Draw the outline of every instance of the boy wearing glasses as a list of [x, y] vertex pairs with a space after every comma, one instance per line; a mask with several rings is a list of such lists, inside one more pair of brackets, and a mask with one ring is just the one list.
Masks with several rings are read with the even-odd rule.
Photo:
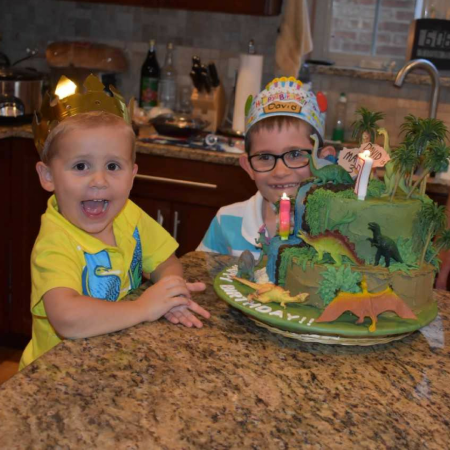
[[[291, 197], [295, 197], [301, 182], [311, 176], [308, 159], [305, 154], [311, 154], [313, 147], [310, 135], [318, 134], [321, 144], [323, 140], [326, 106], [326, 100], [323, 94], [319, 94], [319, 101], [312, 91], [304, 88], [301, 82], [292, 78], [274, 79], [256, 98], [247, 100], [247, 104], [252, 106], [246, 109], [246, 126], [245, 145], [246, 153], [240, 156], [240, 165], [255, 182], [258, 192], [248, 200], [223, 207], [218, 212], [197, 250], [213, 252], [238, 256], [245, 250], [250, 250], [256, 258], [261, 250], [255, 244], [260, 229], [264, 226], [267, 238], [276, 235], [277, 217], [272, 205], [281, 198], [284, 192]], [[333, 147], [322, 148], [319, 156], [323, 158], [336, 155]]]

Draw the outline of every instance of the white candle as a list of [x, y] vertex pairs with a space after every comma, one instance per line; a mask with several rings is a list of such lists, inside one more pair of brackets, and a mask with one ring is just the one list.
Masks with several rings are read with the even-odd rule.
[[359, 200], [364, 200], [366, 196], [367, 192], [367, 188], [370, 176], [373, 163], [373, 159], [370, 157], [370, 150], [366, 150], [358, 155], [356, 168], [358, 172], [354, 191], [357, 195]]

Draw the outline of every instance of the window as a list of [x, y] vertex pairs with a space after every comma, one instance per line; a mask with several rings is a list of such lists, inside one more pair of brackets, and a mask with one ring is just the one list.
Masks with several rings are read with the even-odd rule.
[[409, 27], [414, 17], [420, 15], [423, 0], [379, 0], [315, 0], [313, 27], [314, 42], [313, 59], [330, 59], [341, 65], [359, 65], [363, 66], [362, 61], [379, 62], [380, 66], [382, 62], [400, 61], [405, 59]]

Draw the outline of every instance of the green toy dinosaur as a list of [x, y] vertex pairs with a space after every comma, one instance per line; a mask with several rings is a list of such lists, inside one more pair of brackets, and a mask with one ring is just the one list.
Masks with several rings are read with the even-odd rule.
[[269, 302], [279, 303], [284, 308], [286, 308], [286, 303], [301, 303], [305, 301], [309, 294], [307, 293], [301, 293], [295, 296], [291, 296], [290, 292], [272, 283], [257, 284], [245, 279], [237, 277], [231, 277], [235, 280], [256, 290], [246, 298], [251, 301], [255, 300], [264, 303], [271, 303]]
[[348, 238], [337, 231], [327, 231], [324, 233], [314, 236], [308, 235], [300, 230], [297, 235], [305, 242], [316, 250], [318, 254], [319, 261], [323, 259], [323, 253], [325, 252], [330, 254], [337, 266], [342, 266], [342, 256], [346, 256], [353, 262], [359, 265], [363, 265], [364, 263], [356, 254], [354, 247], [354, 244], [349, 241]]
[[[391, 196], [393, 190], [395, 186], [395, 179], [394, 164], [392, 160], [389, 160], [384, 167], [385, 171], [384, 180], [386, 188], [384, 193], [381, 195], [382, 197]], [[389, 156], [391, 156], [389, 135], [385, 128], [378, 128], [377, 133], [384, 136], [384, 149]], [[409, 190], [407, 186], [403, 177], [400, 180], [399, 185], [400, 189], [408, 195]]]
[[[337, 164], [329, 165], [319, 168], [316, 167], [314, 159], [311, 155], [307, 154], [305, 156], [309, 159], [311, 172], [314, 177], [319, 178], [320, 183], [316, 184], [325, 184], [330, 181], [335, 184], [351, 184], [354, 182], [350, 175], [344, 168]], [[314, 148], [313, 153], [317, 153], [319, 142], [317, 135], [313, 134], [311, 138], [314, 142]]]
[[270, 239], [266, 236], [265, 232], [266, 230], [265, 225], [262, 225], [258, 231], [259, 237], [258, 239], [255, 239], [255, 243], [256, 243], [258, 247], [260, 247], [262, 251], [262, 255], [266, 255], [269, 253], [269, 249]]
[[385, 256], [385, 263], [386, 267], [389, 267], [391, 258], [398, 262], [403, 263], [403, 261], [401, 257], [397, 246], [395, 242], [390, 238], [381, 234], [381, 230], [379, 225], [374, 222], [368, 223], [368, 227], [373, 233], [373, 238], [367, 238], [371, 243], [371, 245], [377, 248], [377, 252], [375, 258], [375, 266], [379, 264], [381, 256]]

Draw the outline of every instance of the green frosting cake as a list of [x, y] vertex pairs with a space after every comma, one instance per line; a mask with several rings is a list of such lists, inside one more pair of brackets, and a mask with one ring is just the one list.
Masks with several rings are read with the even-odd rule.
[[[424, 251], [423, 225], [424, 205], [433, 204], [427, 197], [408, 199], [401, 194], [391, 199], [387, 196], [382, 196], [384, 185], [380, 180], [369, 182], [368, 197], [362, 201], [357, 199], [352, 188], [342, 185], [313, 186], [302, 201], [304, 206], [301, 226], [304, 242], [299, 245], [282, 246], [278, 254], [276, 284], [283, 287], [293, 296], [304, 293], [310, 294], [302, 306], [316, 308], [322, 313], [328, 309], [340, 308], [339, 304], [345, 303], [343, 318], [327, 323], [336, 334], [346, 335], [346, 323], [359, 314], [354, 312], [355, 304], [368, 317], [371, 306], [364, 306], [360, 299], [371, 300], [376, 308], [389, 297], [388, 305], [377, 320], [382, 322], [384, 316], [392, 315], [401, 305], [409, 310], [410, 318], [397, 318], [411, 328], [411, 317], [427, 317], [426, 321], [417, 322], [417, 329], [433, 320], [437, 312], [433, 294], [433, 287], [437, 262], [431, 244], [429, 251]], [[425, 256], [424, 261], [420, 262], [422, 250]], [[363, 328], [367, 329], [370, 323], [364, 322]], [[396, 334], [403, 329], [397, 325]], [[363, 283], [366, 290], [363, 296]]]

